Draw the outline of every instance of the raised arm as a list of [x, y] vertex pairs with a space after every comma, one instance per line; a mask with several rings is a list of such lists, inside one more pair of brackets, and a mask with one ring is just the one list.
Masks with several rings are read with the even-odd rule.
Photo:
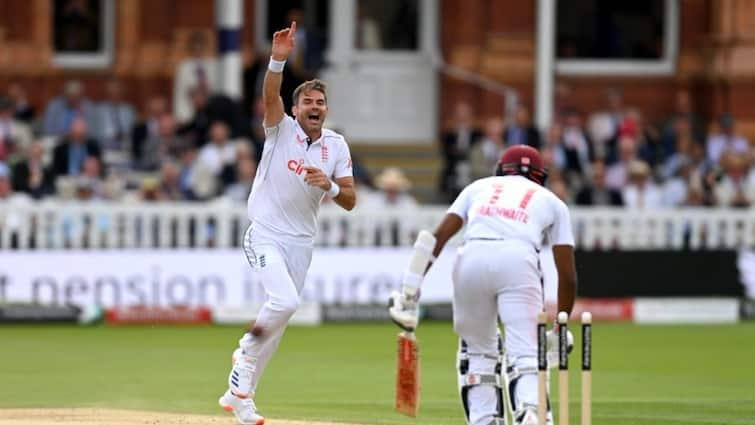
[[265, 74], [263, 85], [264, 119], [263, 123], [265, 127], [272, 127], [278, 124], [283, 118], [285, 113], [283, 102], [280, 95], [283, 65], [296, 44], [295, 43], [296, 22], [293, 22], [290, 28], [275, 32], [273, 36], [270, 64]]

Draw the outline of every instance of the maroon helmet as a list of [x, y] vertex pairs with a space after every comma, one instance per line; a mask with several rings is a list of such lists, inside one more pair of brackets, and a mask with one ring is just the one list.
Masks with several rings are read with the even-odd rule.
[[543, 161], [538, 151], [532, 147], [525, 145], [517, 145], [508, 148], [504, 151], [496, 167], [496, 175], [500, 176], [511, 175], [521, 175], [541, 185], [544, 185], [548, 174], [547, 170], [543, 167]]

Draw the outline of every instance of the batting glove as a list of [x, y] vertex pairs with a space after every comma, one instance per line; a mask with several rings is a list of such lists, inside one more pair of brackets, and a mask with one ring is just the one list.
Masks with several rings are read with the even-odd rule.
[[[557, 367], [559, 363], [559, 335], [557, 325], [546, 333], [547, 349], [547, 358], [549, 367]], [[567, 354], [572, 352], [574, 344], [574, 337], [570, 330], [567, 329]]]
[[412, 291], [407, 288], [403, 288], [401, 292], [393, 291], [389, 300], [389, 314], [392, 321], [407, 332], [412, 332], [417, 328], [419, 317], [419, 291]]

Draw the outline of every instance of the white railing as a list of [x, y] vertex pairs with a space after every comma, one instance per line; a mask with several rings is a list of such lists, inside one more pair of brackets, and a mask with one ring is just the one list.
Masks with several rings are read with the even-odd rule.
[[[125, 205], [101, 203], [84, 204], [46, 201], [37, 203], [19, 204], [0, 203], [0, 250], [17, 249], [155, 249], [218, 248], [237, 247], [248, 223], [245, 206], [225, 203], [208, 204], [186, 203]], [[578, 247], [585, 249], [730, 249], [755, 246], [755, 212], [747, 210], [700, 209], [672, 209], [648, 211], [602, 208], [573, 208], [571, 212]], [[344, 211], [336, 207], [324, 207], [321, 212], [317, 244], [321, 246], [409, 246], [420, 229], [434, 229], [447, 208], [440, 206], [426, 206], [411, 210], [392, 209]]]

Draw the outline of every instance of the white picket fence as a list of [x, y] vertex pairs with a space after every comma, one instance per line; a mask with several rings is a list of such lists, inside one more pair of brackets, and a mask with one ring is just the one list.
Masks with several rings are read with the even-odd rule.
[[[46, 201], [19, 205], [0, 202], [0, 250], [17, 249], [160, 249], [225, 248], [238, 246], [248, 223], [245, 206], [225, 204], [174, 203], [162, 204], [145, 203], [124, 205], [101, 203], [80, 204]], [[585, 249], [728, 249], [755, 246], [755, 211], [714, 209], [670, 209], [647, 211], [606, 208], [572, 208], [571, 213], [578, 247]], [[321, 246], [375, 246], [410, 245], [419, 229], [434, 229], [445, 212], [445, 206], [426, 206], [410, 210], [400, 209], [361, 210], [349, 212], [330, 206], [321, 210], [317, 243]]]

